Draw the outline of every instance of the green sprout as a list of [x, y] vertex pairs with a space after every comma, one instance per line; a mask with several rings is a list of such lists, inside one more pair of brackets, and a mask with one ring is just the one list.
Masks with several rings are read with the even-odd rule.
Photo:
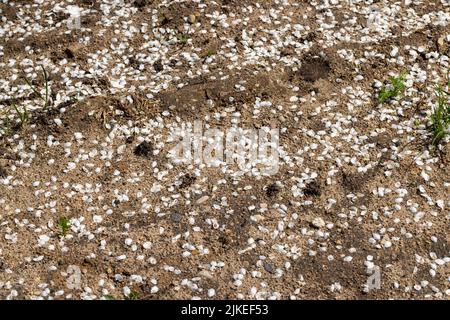
[[214, 50], [208, 50], [207, 55], [207, 57], [211, 57], [217, 54], [216, 53]]
[[[2, 117], [2, 124], [0, 127], [4, 136], [5, 134], [6, 136], [10, 135], [13, 130], [15, 126], [12, 121], [10, 117], [11, 113], [11, 109], [12, 108], [8, 107], [4, 109], [7, 112], [3, 112]], [[24, 105], [23, 110], [20, 110], [13, 102], [12, 106], [19, 119], [19, 124], [21, 128], [23, 126], [29, 121], [30, 117], [29, 112], [25, 106]]]
[[29, 121], [30, 117], [27, 109], [25, 105], [23, 108], [23, 111], [22, 111], [14, 104], [12, 104], [13, 107], [16, 112], [19, 118], [20, 126], [23, 126]]
[[[450, 98], [450, 93], [442, 88], [442, 86], [438, 86], [436, 89], [437, 103], [437, 107], [433, 108], [433, 112], [430, 117], [431, 123], [431, 130], [433, 134], [432, 145], [438, 145], [444, 138], [450, 134]], [[449, 84], [450, 86], [450, 79]]]
[[59, 220], [58, 225], [60, 227], [61, 231], [61, 233], [60, 233], [63, 237], [66, 236], [66, 235], [70, 228], [70, 223], [69, 219], [65, 217], [61, 217]]
[[177, 32], [176, 31], [175, 36], [183, 45], [186, 44], [189, 38], [189, 35], [184, 33]]
[[1, 128], [3, 135], [4, 135], [8, 136], [11, 132], [12, 131], [12, 127], [11, 118], [10, 120], [9, 116], [7, 116], [3, 118], [2, 121], [3, 122], [0, 128]]
[[75, 102], [73, 103], [78, 102], [78, 97], [74, 94], [69, 96], [70, 101]]
[[126, 297], [125, 295], [125, 300], [137, 300], [139, 296], [139, 294], [135, 291], [131, 291]]
[[24, 79], [27, 84], [28, 84], [31, 89], [43, 102], [43, 108], [45, 111], [49, 104], [49, 91], [48, 76], [46, 71], [44, 67], [42, 66], [41, 66], [43, 73], [44, 81], [45, 95], [43, 96], [37, 88], [31, 84], [31, 83], [25, 76]]
[[403, 93], [406, 88], [406, 86], [405, 82], [407, 73], [404, 71], [397, 77], [390, 77], [390, 85], [383, 87], [379, 93], [378, 98], [379, 102], [383, 103], [396, 97]]

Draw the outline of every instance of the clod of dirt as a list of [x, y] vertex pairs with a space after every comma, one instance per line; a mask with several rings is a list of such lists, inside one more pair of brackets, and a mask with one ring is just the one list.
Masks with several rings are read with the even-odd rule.
[[268, 197], [272, 197], [276, 195], [280, 190], [280, 188], [274, 183], [268, 186], [266, 190], [266, 194]]
[[182, 217], [179, 213], [172, 213], [171, 215], [171, 219], [172, 221], [177, 223], [181, 221]]
[[128, 136], [126, 139], [126, 143], [129, 144], [130, 144], [134, 141], [134, 137], [132, 136]]
[[130, 57], [129, 60], [129, 65], [136, 69], [138, 69], [140, 65], [140, 63], [136, 58], [132, 57]]
[[317, 217], [312, 220], [311, 225], [312, 226], [319, 229], [325, 226], [326, 225], [324, 220], [322, 218], [318, 217]]
[[7, 172], [5, 168], [4, 170], [4, 167], [0, 166], [0, 178], [5, 178], [7, 176]]
[[161, 59], [157, 60], [153, 65], [153, 66], [156, 72], [160, 72], [164, 70], [164, 67], [162, 63]]
[[320, 186], [317, 182], [314, 181], [307, 184], [303, 191], [304, 195], [307, 196], [319, 197], [321, 195]]
[[148, 4], [148, 0], [135, 0], [133, 3], [134, 6], [138, 8], [142, 8], [146, 6]]
[[160, 26], [168, 26], [174, 29], [179, 29], [177, 30], [182, 31], [182, 27], [185, 22], [184, 18], [190, 16], [188, 15], [194, 14], [197, 9], [196, 3], [188, 1], [184, 2], [173, 2], [168, 6], [159, 10], [160, 22]]
[[191, 186], [194, 181], [195, 183], [196, 177], [189, 174], [185, 174], [181, 179], [181, 183], [179, 187], [182, 189], [183, 188], [185, 188]]
[[59, 12], [55, 14], [54, 15], [54, 19], [57, 23], [58, 22], [64, 21], [70, 18], [70, 14], [69, 13]]
[[264, 267], [265, 271], [270, 272], [268, 273], [273, 273], [275, 269], [275, 266], [273, 264], [269, 263], [264, 263]]
[[81, 3], [82, 4], [92, 6], [96, 3], [96, 0], [82, 0]]
[[[208, 100], [214, 101], [215, 107], [223, 107], [230, 106], [230, 104], [241, 105], [252, 102], [255, 96], [268, 99], [272, 96], [282, 94], [285, 89], [267, 73], [260, 73], [256, 75], [244, 72], [238, 75], [231, 76], [225, 80], [213, 80], [202, 77], [198, 77], [191, 79], [190, 83], [180, 89], [160, 92], [157, 97], [161, 102], [161, 106], [165, 109], [175, 109], [178, 114], [187, 117], [198, 117], [211, 111], [208, 105]], [[242, 83], [245, 78], [245, 86], [248, 90], [239, 91], [235, 89], [236, 84]]]
[[71, 49], [67, 48], [64, 51], [65, 54], [68, 59], [73, 59], [75, 57], [74, 53]]
[[317, 34], [314, 32], [310, 32], [307, 34], [303, 37], [302, 36], [302, 40], [307, 41], [313, 41], [317, 38]]
[[363, 186], [365, 182], [364, 176], [356, 174], [350, 174], [343, 172], [342, 175], [342, 184], [344, 188], [352, 192], [354, 192], [360, 190], [361, 186]]
[[280, 52], [280, 54], [282, 57], [289, 56], [293, 56], [295, 54], [295, 50], [291, 47], [285, 47], [287, 48], [283, 48]]
[[302, 65], [299, 71], [299, 76], [305, 81], [310, 82], [314, 82], [320, 79], [326, 78], [331, 70], [329, 62], [325, 59], [321, 57], [308, 57], [302, 61]]
[[170, 19], [164, 14], [162, 14], [160, 18], [160, 24], [161, 28], [162, 26], [166, 26], [170, 21]]
[[146, 141], [144, 141], [138, 145], [134, 150], [134, 154], [137, 156], [148, 157], [150, 156], [152, 151], [152, 147], [150, 143]]
[[448, 48], [445, 44], [445, 36], [440, 36], [436, 41], [436, 45], [439, 52], [443, 54], [448, 50]]

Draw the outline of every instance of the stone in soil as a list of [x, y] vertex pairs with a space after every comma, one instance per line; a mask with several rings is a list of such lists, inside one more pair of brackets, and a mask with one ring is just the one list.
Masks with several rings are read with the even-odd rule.
[[135, 155], [144, 157], [148, 157], [150, 156], [152, 151], [152, 147], [150, 143], [146, 141], [144, 141], [141, 143], [135, 148], [134, 153]]

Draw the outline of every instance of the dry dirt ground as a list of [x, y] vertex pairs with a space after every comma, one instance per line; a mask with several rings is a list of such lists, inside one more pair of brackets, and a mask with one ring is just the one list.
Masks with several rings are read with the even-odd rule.
[[[143, 0], [0, 0], [0, 299], [450, 299], [450, 146], [448, 137], [433, 147], [429, 117], [436, 103], [435, 85], [446, 83], [450, 52], [450, 4], [448, 0], [407, 1], [279, 0], [151, 1]], [[267, 127], [280, 129], [278, 172], [263, 175], [256, 165], [240, 172], [235, 164], [176, 163], [169, 155], [177, 140], [174, 133], [184, 131], [195, 120], [224, 132], [232, 126], [247, 129]], [[382, 104], [376, 99], [381, 88], [402, 71], [407, 72], [405, 93]], [[379, 270], [379, 289], [367, 284]], [[44, 102], [48, 83], [48, 106]]]

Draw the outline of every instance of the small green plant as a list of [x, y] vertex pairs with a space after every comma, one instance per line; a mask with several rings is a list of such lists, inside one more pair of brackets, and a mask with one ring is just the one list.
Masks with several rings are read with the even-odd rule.
[[1, 128], [0, 126], [3, 135], [8, 136], [12, 131], [12, 124], [10, 119], [8, 115], [2, 119], [3, 124], [2, 122]]
[[[436, 87], [437, 105], [433, 110], [433, 112], [430, 118], [431, 122], [431, 128], [433, 135], [432, 145], [438, 145], [446, 136], [450, 134], [450, 92], [447, 91], [441, 86]], [[450, 89], [450, 79], [448, 82], [448, 86]]]
[[415, 119], [414, 121], [414, 125], [417, 127], [419, 127], [421, 123], [422, 122], [418, 119]]
[[115, 298], [110, 294], [105, 295], [103, 296], [104, 300], [115, 300]]
[[[2, 134], [7, 136], [10, 135], [13, 130], [15, 126], [15, 125], [11, 119], [11, 107], [7, 107], [3, 113], [2, 116], [2, 123], [0, 127]], [[23, 126], [29, 121], [30, 117], [29, 113], [26, 107], [24, 105], [23, 110], [20, 110], [13, 102], [12, 106], [19, 120], [19, 124], [21, 127]]]
[[379, 93], [378, 98], [379, 102], [383, 103], [396, 97], [403, 93], [406, 88], [405, 80], [406, 80], [407, 73], [404, 71], [397, 77], [390, 77], [390, 85], [386, 86], [383, 87]]
[[70, 95], [69, 97], [70, 101], [74, 102], [74, 103], [78, 102], [78, 99], [76, 95]]
[[131, 291], [126, 297], [125, 295], [125, 300], [137, 300], [139, 296], [139, 294], [137, 292], [133, 291]]
[[184, 33], [177, 32], [176, 31], [175, 36], [183, 45], [186, 44], [189, 38], [189, 35]]
[[22, 111], [14, 104], [12, 104], [12, 105], [18, 116], [20, 124], [20, 126], [23, 126], [29, 121], [30, 117], [27, 109], [26, 106], [24, 106]]
[[211, 57], [217, 54], [216, 53], [214, 50], [208, 50], [207, 55], [207, 57]]
[[60, 234], [65, 237], [70, 228], [70, 223], [69, 219], [65, 217], [61, 217], [59, 220], [58, 224], [59, 228], [60, 226], [61, 232]]
[[49, 91], [48, 76], [46, 71], [44, 67], [42, 66], [41, 66], [43, 73], [44, 81], [45, 95], [43, 96], [38, 89], [34, 86], [32, 84], [26, 77], [23, 77], [25, 81], [29, 86], [34, 93], [43, 101], [43, 109], [46, 110], [49, 104]]

